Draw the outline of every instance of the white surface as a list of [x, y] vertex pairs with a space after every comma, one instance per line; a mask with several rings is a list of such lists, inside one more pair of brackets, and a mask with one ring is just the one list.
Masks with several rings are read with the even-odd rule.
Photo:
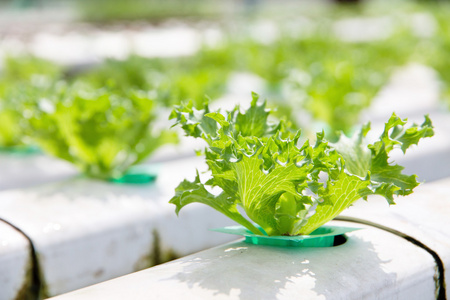
[[420, 64], [412, 63], [405, 66], [397, 68], [394, 72], [387, 85], [383, 87], [379, 94], [373, 99], [372, 104], [368, 111], [364, 112], [361, 119], [368, 119], [374, 121], [386, 121], [390, 116], [394, 112], [402, 118], [412, 118], [436, 111], [444, 110], [440, 101], [440, 87], [436, 72], [428, 67]]
[[57, 34], [42, 32], [35, 35], [29, 47], [29, 51], [34, 55], [41, 58], [56, 62], [63, 65], [71, 65], [84, 64], [87, 62], [91, 63], [97, 61], [96, 57], [93, 54], [90, 41], [85, 34], [75, 32], [71, 32], [63, 34]]
[[138, 55], [146, 57], [170, 57], [188, 55], [194, 54], [199, 48], [201, 44], [201, 37], [198, 31], [190, 28], [182, 27], [175, 27], [168, 29], [148, 29], [144, 31], [135, 33], [131, 35], [132, 51]]
[[42, 184], [48, 182], [60, 180], [73, 176], [78, 173], [73, 166], [66, 162], [43, 155], [20, 155], [0, 153], [0, 190], [25, 187], [33, 185]]
[[[368, 202], [360, 200], [356, 205], [345, 211], [342, 215], [360, 218], [381, 224], [409, 235], [419, 240], [437, 253], [443, 262], [445, 270], [446, 285], [450, 286], [450, 233], [448, 229], [450, 224], [450, 178], [419, 186], [414, 193], [406, 197], [400, 197], [396, 199], [397, 205], [389, 207], [386, 200], [377, 197], [369, 198]], [[447, 297], [450, 297], [450, 293], [447, 289]]]
[[55, 300], [124, 299], [138, 300], [143, 299], [347, 299], [434, 299], [434, 261], [428, 253], [397, 236], [371, 228], [350, 233], [348, 241], [343, 245], [331, 248], [286, 248], [252, 245], [242, 242], [236, 242], [205, 251], [159, 266], [54, 298]]
[[400, 30], [410, 30], [412, 34], [419, 38], [428, 38], [433, 36], [437, 29], [438, 25], [434, 16], [427, 12], [420, 12], [422, 13], [397, 14], [387, 15], [379, 17], [351, 17], [338, 20], [334, 22], [332, 29], [336, 37], [347, 42], [368, 42], [385, 39], [391, 36]]
[[191, 205], [182, 210], [179, 219], [175, 213], [175, 206], [167, 202], [174, 194], [174, 189], [183, 178], [195, 176], [195, 166], [203, 167], [203, 158], [192, 158], [185, 160], [175, 161], [161, 165], [157, 184], [145, 185], [122, 185], [78, 178], [21, 190], [11, 190], [0, 193], [0, 216], [23, 230], [32, 239], [39, 257], [47, 290], [52, 296], [106, 280], [150, 266], [155, 245], [154, 232], [158, 233], [162, 259], [171, 252], [182, 256], [232, 240], [232, 236], [216, 235], [206, 229], [232, 224], [230, 220], [207, 206]]
[[92, 41], [92, 50], [95, 54], [97, 56], [105, 58], [126, 59], [130, 54], [131, 50], [130, 43], [130, 39], [127, 34], [116, 32], [102, 31], [98, 31], [93, 34]]
[[437, 21], [433, 15], [427, 12], [416, 13], [412, 14], [410, 20], [409, 25], [412, 31], [417, 37], [428, 38], [433, 36], [437, 32], [439, 25]]
[[198, 30], [188, 25], [184, 25], [155, 27], [151, 26], [139, 26], [131, 29], [125, 28], [104, 30], [95, 28], [86, 28], [54, 30], [49, 29], [31, 34], [30, 39], [25, 41], [13, 35], [7, 37], [4, 41], [0, 41], [0, 55], [28, 52], [38, 57], [66, 65], [81, 65], [98, 62], [105, 58], [126, 59], [131, 53], [146, 57], [169, 57], [191, 55], [198, 51], [203, 42], [210, 44], [218, 43], [217, 33], [212, 35], [210, 30]]
[[26, 275], [30, 268], [30, 251], [28, 242], [23, 235], [4, 222], [0, 221], [0, 300], [18, 299], [17, 296], [19, 292], [26, 282]]
[[368, 42], [376, 40], [381, 40], [386, 38], [392, 35], [393, 28], [394, 26], [392, 18], [388, 17], [355, 17], [353, 18], [348, 18], [336, 21], [332, 29], [335, 35], [339, 38], [344, 41], [351, 42]]
[[[263, 78], [255, 74], [246, 72], [234, 72], [230, 74], [230, 76], [227, 85], [228, 92], [226, 96], [230, 97], [239, 97], [247, 99], [246, 103], [250, 104], [252, 97], [252, 92], [256, 93], [261, 94], [265, 92], [266, 82]], [[231, 109], [234, 107], [226, 107], [226, 109]], [[212, 105], [216, 104], [213, 101]]]

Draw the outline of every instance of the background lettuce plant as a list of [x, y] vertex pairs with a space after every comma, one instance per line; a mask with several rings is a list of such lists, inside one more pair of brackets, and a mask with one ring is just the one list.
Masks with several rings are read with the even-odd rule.
[[[389, 164], [389, 153], [395, 148], [400, 148], [404, 153], [413, 144], [417, 144], [421, 138], [434, 135], [430, 119], [425, 116], [425, 122], [419, 126], [414, 124], [410, 127], [405, 127], [406, 121], [393, 114], [386, 124], [385, 128], [378, 141], [371, 143], [365, 140], [370, 127], [368, 123], [350, 138], [342, 135], [334, 145], [324, 140], [324, 133], [318, 133], [314, 144], [307, 139], [299, 146], [300, 131], [290, 132], [283, 122], [272, 124], [268, 121], [269, 113], [265, 103], [257, 104], [258, 96], [254, 93], [250, 108], [244, 111], [239, 107], [227, 112], [210, 112], [207, 105], [201, 110], [194, 109], [192, 103], [175, 108], [171, 116], [183, 128], [187, 135], [204, 139], [208, 145], [205, 150], [206, 161], [210, 172], [210, 179], [202, 184], [198, 172], [194, 181], [183, 180], [176, 189], [176, 194], [169, 202], [175, 204], [177, 213], [187, 204], [195, 202], [206, 204], [223, 213], [256, 234], [281, 235], [291, 235], [308, 234], [335, 217], [357, 200], [375, 194], [385, 197], [390, 204], [394, 204], [394, 195], [409, 195], [418, 184], [415, 175], [402, 174], [403, 166]], [[221, 192], [217, 194], [212, 192], [212, 187], [218, 187]], [[239, 207], [243, 208], [248, 219], [240, 212]], [[259, 225], [260, 230], [253, 222]]]
[[45, 88], [29, 86], [21, 90], [20, 94], [26, 113], [26, 127], [29, 138], [47, 153], [73, 163], [87, 176], [103, 179], [117, 178], [123, 175], [129, 167], [140, 162], [161, 145], [177, 140], [175, 133], [152, 128], [158, 111], [157, 103], [149, 93], [138, 90], [131, 90], [125, 95], [113, 93], [107, 89], [94, 89], [81, 85], [70, 86], [61, 82]]

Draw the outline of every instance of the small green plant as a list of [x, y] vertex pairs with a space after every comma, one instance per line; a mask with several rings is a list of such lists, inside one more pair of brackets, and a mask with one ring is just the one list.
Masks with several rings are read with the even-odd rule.
[[22, 89], [23, 107], [26, 112], [28, 133], [30, 139], [46, 152], [57, 157], [67, 160], [77, 166], [86, 176], [103, 179], [119, 178], [133, 165], [141, 161], [161, 145], [171, 142], [176, 142], [176, 135], [172, 132], [152, 128], [158, 111], [157, 103], [148, 93], [137, 90], [131, 90], [125, 95], [118, 95], [111, 92], [107, 89], [92, 89], [81, 85], [70, 86], [60, 83], [46, 90], [33, 88]]
[[[394, 195], [409, 195], [418, 184], [415, 175], [402, 174], [403, 166], [389, 164], [389, 153], [395, 148], [400, 148], [404, 153], [413, 144], [417, 144], [421, 138], [434, 135], [430, 119], [425, 116], [425, 122], [419, 126], [415, 124], [410, 127], [405, 127], [406, 121], [393, 114], [386, 124], [378, 142], [370, 143], [365, 140], [370, 127], [368, 123], [350, 138], [343, 135], [333, 144], [326, 141], [323, 132], [317, 134], [317, 139], [313, 145], [308, 139], [298, 146], [301, 131], [291, 133], [283, 122], [273, 124], [268, 122], [269, 114], [265, 103], [257, 104], [258, 96], [254, 93], [250, 108], [243, 112], [239, 106], [228, 112], [210, 112], [207, 105], [201, 110], [194, 109], [192, 103], [175, 108], [171, 116], [184, 130], [188, 136], [204, 139], [208, 145], [205, 150], [206, 161], [210, 172], [210, 179], [203, 184], [198, 173], [194, 181], [183, 180], [176, 189], [176, 194], [169, 202], [175, 204], [177, 214], [185, 205], [195, 202], [206, 204], [223, 213], [256, 234], [281, 235], [290, 235], [309, 234], [335, 217], [357, 200], [375, 194], [385, 197], [390, 204], [394, 204]], [[250, 221], [237, 208], [242, 207]], [[213, 188], [217, 188], [221, 191], [215, 194]], [[258, 229], [253, 222], [259, 225], [264, 232]]]

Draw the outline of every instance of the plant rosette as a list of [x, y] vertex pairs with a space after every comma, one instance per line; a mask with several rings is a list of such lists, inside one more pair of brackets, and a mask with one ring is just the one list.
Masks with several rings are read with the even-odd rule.
[[202, 182], [198, 173], [194, 181], [183, 180], [175, 190], [175, 195], [169, 202], [175, 205], [177, 214], [186, 205], [194, 202], [206, 204], [219, 211], [246, 228], [254, 235], [263, 236], [307, 236], [334, 218], [360, 198], [366, 199], [371, 195], [381, 195], [391, 204], [395, 204], [394, 197], [409, 195], [418, 184], [417, 176], [403, 174], [403, 167], [389, 162], [389, 153], [397, 147], [404, 153], [410, 146], [418, 143], [420, 139], [434, 135], [433, 126], [427, 115], [422, 125], [413, 124], [409, 127], [405, 126], [407, 122], [393, 114], [388, 121], [379, 139], [371, 143], [366, 136], [370, 129], [369, 122], [351, 137], [341, 134], [336, 143], [329, 143], [324, 137], [324, 132], [317, 133], [315, 142], [311, 142], [307, 138], [300, 144], [300, 131], [292, 132], [283, 121], [272, 124], [269, 120], [270, 110], [266, 109], [266, 102], [258, 104], [258, 95], [254, 94], [250, 108], [243, 110], [238, 106], [231, 111], [223, 112], [209, 112], [207, 102], [202, 110], [194, 108], [192, 103], [174, 108], [171, 116], [184, 130], [188, 136], [204, 139], [208, 145], [204, 151], [210, 177], [206, 182]]
[[26, 122], [26, 132], [30, 140], [36, 144], [46, 153], [72, 163], [86, 176], [113, 182], [129, 183], [148, 182], [154, 180], [153, 172], [142, 171], [142, 167], [131, 168], [142, 162], [162, 145], [178, 142], [177, 133], [162, 129], [156, 125], [160, 106], [151, 93], [138, 90], [129, 90], [126, 95], [117, 94], [107, 88], [101, 89], [96, 89], [82, 83], [70, 85], [59, 83], [44, 90], [30, 85], [24, 91], [22, 100], [24, 109], [30, 112]]

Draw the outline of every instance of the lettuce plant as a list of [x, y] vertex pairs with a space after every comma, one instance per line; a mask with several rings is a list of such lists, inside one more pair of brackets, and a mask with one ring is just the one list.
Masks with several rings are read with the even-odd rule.
[[402, 174], [403, 166], [389, 164], [389, 153], [395, 148], [400, 148], [404, 153], [413, 144], [417, 144], [421, 138], [433, 136], [431, 120], [425, 116], [425, 122], [419, 126], [415, 124], [410, 127], [405, 127], [406, 121], [393, 114], [386, 124], [385, 128], [378, 141], [370, 143], [365, 140], [370, 127], [368, 123], [350, 138], [341, 135], [339, 140], [333, 144], [326, 141], [323, 132], [317, 134], [317, 140], [313, 143], [306, 139], [299, 147], [300, 132], [291, 132], [283, 122], [272, 124], [268, 121], [270, 111], [266, 109], [266, 103], [258, 104], [258, 96], [254, 93], [250, 108], [244, 111], [239, 107], [225, 113], [209, 111], [207, 104], [200, 110], [194, 108], [192, 103], [175, 108], [171, 116], [183, 128], [187, 135], [205, 140], [208, 145], [205, 150], [206, 161], [210, 172], [210, 179], [203, 183], [198, 173], [194, 181], [183, 180], [176, 189], [176, 194], [169, 202], [175, 204], [177, 213], [187, 204], [195, 202], [206, 204], [226, 215], [256, 234], [279, 235], [291, 235], [308, 234], [332, 219], [357, 200], [375, 194], [385, 197], [390, 204], [394, 204], [394, 196], [410, 194], [418, 184], [415, 175]]
[[157, 103], [148, 93], [137, 90], [131, 90], [125, 96], [112, 93], [106, 89], [91, 89], [84, 86], [69, 86], [60, 83], [46, 91], [33, 89], [22, 91], [21, 96], [25, 98], [23, 106], [26, 111], [28, 135], [45, 152], [73, 163], [87, 176], [103, 179], [116, 178], [122, 176], [129, 167], [141, 161], [161, 145], [170, 142], [176, 142], [176, 137], [174, 133], [163, 130], [156, 131], [152, 126], [156, 118], [157, 110]]

